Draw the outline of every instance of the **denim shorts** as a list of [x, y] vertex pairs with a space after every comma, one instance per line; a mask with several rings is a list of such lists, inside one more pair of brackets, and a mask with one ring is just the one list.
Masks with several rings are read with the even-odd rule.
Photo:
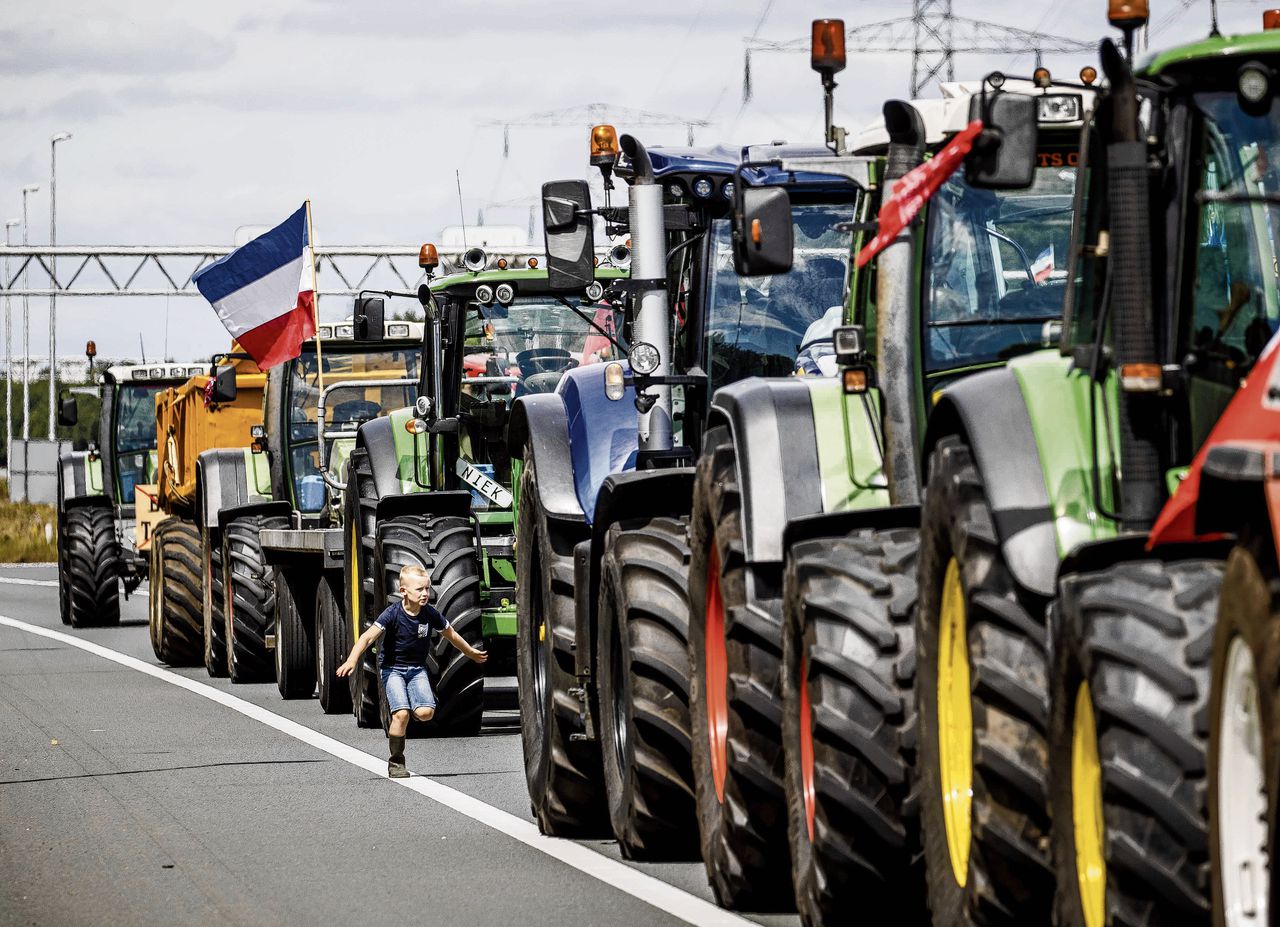
[[436, 699], [430, 684], [426, 667], [403, 668], [393, 667], [380, 670], [389, 709], [392, 712], [422, 708], [436, 708]]

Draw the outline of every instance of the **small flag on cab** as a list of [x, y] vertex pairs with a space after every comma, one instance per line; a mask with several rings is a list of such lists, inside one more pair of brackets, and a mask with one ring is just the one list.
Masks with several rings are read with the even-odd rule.
[[209, 301], [230, 334], [263, 370], [299, 356], [302, 344], [316, 335], [318, 321], [315, 266], [312, 247], [310, 203], [309, 199], [283, 223], [196, 272], [192, 279], [201, 294]]
[[1054, 246], [1051, 242], [1048, 247], [1039, 254], [1030, 266], [1034, 281], [1037, 285], [1046, 283], [1052, 275], [1055, 269], [1055, 257]]

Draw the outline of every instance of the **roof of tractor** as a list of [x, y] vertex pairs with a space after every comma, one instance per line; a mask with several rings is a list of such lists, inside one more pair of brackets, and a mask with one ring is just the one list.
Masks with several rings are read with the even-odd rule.
[[[694, 183], [701, 176], [729, 179], [744, 161], [761, 161], [823, 157], [832, 157], [830, 150], [820, 145], [790, 145], [783, 142], [734, 148], [721, 145], [708, 148], [697, 148], [657, 146], [648, 150], [655, 177], [659, 180], [691, 175]], [[771, 185], [812, 188], [816, 192], [835, 190], [846, 191], [854, 187], [854, 182], [828, 174], [808, 173], [792, 173], [773, 166], [746, 169], [744, 175], [752, 186]], [[618, 174], [625, 176], [631, 175], [629, 162], [624, 157], [619, 159]]]
[[102, 382], [107, 383], [155, 382], [171, 382], [178, 383], [185, 382], [190, 376], [208, 373], [208, 362], [188, 361], [186, 362], [169, 362], [152, 364], [114, 365], [108, 367], [102, 374]]
[[1280, 52], [1280, 31], [1272, 30], [1241, 35], [1212, 36], [1201, 41], [1156, 52], [1142, 60], [1137, 69], [1139, 74], [1149, 77], [1158, 76], [1171, 67], [1193, 62], [1202, 63], [1216, 59], [1244, 57], [1250, 55], [1266, 55]]
[[[970, 123], [969, 110], [971, 99], [981, 92], [981, 81], [943, 82], [940, 97], [913, 100], [909, 101], [924, 121], [927, 146], [940, 145], [950, 136], [964, 129]], [[1042, 95], [1075, 95], [1081, 98], [1079, 112], [1082, 118], [1091, 106], [1095, 92], [1075, 86], [1053, 86], [1043, 91], [1030, 81], [1009, 79], [1003, 86], [1003, 91]], [[851, 150], [857, 154], [883, 153], [889, 142], [888, 134], [882, 118], [866, 125], [855, 137]], [[1067, 122], [1041, 122], [1041, 130], [1064, 130], [1076, 135], [1083, 124], [1083, 118]]]
[[[552, 292], [547, 284], [548, 274], [546, 269], [509, 268], [485, 270], [477, 272], [465, 271], [454, 273], [431, 281], [431, 290], [435, 293], [469, 285], [511, 283], [521, 292], [527, 295], [548, 294]], [[628, 275], [627, 269], [609, 265], [604, 265], [596, 267], [595, 278], [602, 280], [612, 280], [624, 278]]]

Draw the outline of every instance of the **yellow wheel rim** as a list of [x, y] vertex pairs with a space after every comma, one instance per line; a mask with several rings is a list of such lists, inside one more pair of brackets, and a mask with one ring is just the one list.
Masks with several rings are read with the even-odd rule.
[[353, 643], [357, 641], [361, 633], [360, 618], [361, 578], [359, 572], [359, 563], [361, 554], [359, 533], [357, 524], [354, 520], [351, 526], [351, 570], [350, 609], [353, 638]]
[[1071, 772], [1072, 782], [1072, 813], [1077, 879], [1085, 927], [1103, 927], [1105, 920], [1105, 901], [1104, 826], [1102, 806], [1101, 772], [1098, 754], [1096, 727], [1088, 683], [1084, 682], [1079, 687], [1075, 702], [1072, 742]]
[[971, 841], [972, 775], [972, 749], [973, 733], [965, 599], [956, 559], [952, 558], [948, 564], [943, 583], [939, 632], [937, 685], [939, 757], [943, 812], [949, 855], [956, 883], [962, 888], [966, 885]]

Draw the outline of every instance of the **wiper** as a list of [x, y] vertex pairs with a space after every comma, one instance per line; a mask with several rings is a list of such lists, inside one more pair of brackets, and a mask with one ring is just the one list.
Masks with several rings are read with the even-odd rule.
[[1196, 199], [1198, 203], [1252, 204], [1257, 203], [1280, 205], [1280, 194], [1272, 193], [1262, 193], [1230, 192], [1218, 190], [1203, 190], [1196, 193]]
[[1062, 318], [1060, 314], [1044, 316], [999, 318], [981, 318], [941, 321], [932, 321], [928, 323], [928, 327], [933, 328], [973, 326], [999, 324], [1042, 324], [1052, 321], [1058, 321]]

